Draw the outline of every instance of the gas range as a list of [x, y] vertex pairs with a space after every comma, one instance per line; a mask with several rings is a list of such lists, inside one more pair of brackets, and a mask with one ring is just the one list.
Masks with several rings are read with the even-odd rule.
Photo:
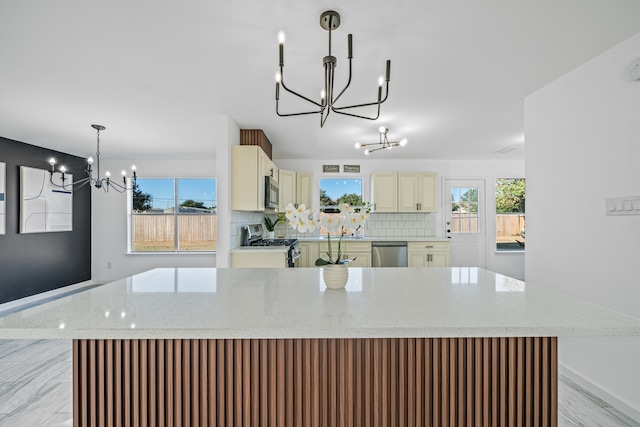
[[288, 267], [295, 267], [295, 261], [300, 257], [300, 253], [298, 239], [277, 239], [263, 238], [264, 233], [262, 224], [252, 224], [241, 227], [242, 246], [272, 247], [270, 246], [285, 246], [289, 248], [288, 253]]

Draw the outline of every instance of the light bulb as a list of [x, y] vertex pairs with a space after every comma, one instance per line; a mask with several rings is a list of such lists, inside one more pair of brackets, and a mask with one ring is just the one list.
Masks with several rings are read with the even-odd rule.
[[62, 165], [59, 169], [60, 172], [64, 174], [66, 172], [66, 168], [63, 166]]
[[280, 44], [284, 44], [286, 39], [286, 37], [284, 31], [280, 30], [278, 34], [278, 43]]
[[90, 157], [87, 159], [87, 163], [90, 165], [92, 165], [94, 161], [92, 157]]
[[379, 129], [379, 133], [384, 134], [386, 132], [386, 128], [383, 126], [382, 125]]
[[122, 170], [121, 173], [122, 176], [125, 177], [126, 177], [126, 173], [127, 174], [125, 170]]
[[383, 86], [384, 80], [385, 79], [381, 76], [379, 76], [378, 81], [378, 86]]
[[370, 150], [365, 150], [364, 154], [367, 155], [371, 154], [370, 153]]
[[326, 97], [326, 91], [323, 89], [320, 94], [321, 94], [321, 99], [325, 99]]
[[135, 165], [132, 165], [131, 168], [132, 171], [136, 171], [137, 169]]
[[407, 143], [408, 142], [406, 138], [402, 139], [400, 142], [400, 146], [405, 146]]
[[106, 319], [107, 318], [110, 316], [110, 312], [107, 310], [107, 312], [106, 310], [104, 314]]
[[282, 79], [282, 76], [280, 72], [277, 72], [275, 75], [275, 79], [277, 83], [280, 83]]
[[54, 166], [56, 162], [54, 158], [50, 158], [49, 163], [52, 166]]
[[361, 145], [359, 142], [355, 144], [355, 148], [358, 149], [362, 146]]
[[120, 314], [121, 318], [122, 318], [124, 319], [126, 315], [126, 312], [122, 311]]
[[109, 171], [108, 170], [105, 174], [105, 175], [108, 179], [111, 175]]

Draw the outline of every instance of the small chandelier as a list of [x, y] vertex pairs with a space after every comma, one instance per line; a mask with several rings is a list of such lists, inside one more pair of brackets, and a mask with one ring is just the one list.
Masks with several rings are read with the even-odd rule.
[[[380, 114], [380, 105], [388, 98], [390, 75], [390, 60], [386, 60], [386, 78], [380, 76], [378, 80], [378, 92], [377, 101], [347, 106], [337, 107], [335, 104], [349, 86], [351, 82], [352, 64], [352, 34], [348, 34], [348, 50], [349, 72], [346, 86], [336, 95], [334, 91], [334, 76], [337, 63], [336, 57], [332, 56], [332, 31], [340, 26], [340, 16], [338, 12], [330, 10], [322, 13], [320, 19], [320, 26], [329, 32], [328, 55], [323, 58], [324, 72], [324, 87], [320, 95], [320, 102], [315, 101], [288, 88], [284, 81], [284, 49], [285, 35], [281, 30], [278, 36], [279, 42], [279, 71], [276, 75], [276, 114], [281, 117], [314, 114], [320, 114], [320, 125], [323, 126], [331, 111], [339, 114], [376, 121]], [[279, 113], [279, 105], [280, 85], [288, 92], [316, 106], [317, 110], [295, 113], [283, 114]], [[377, 106], [377, 114], [373, 118], [344, 111], [346, 110], [368, 106]], [[384, 99], [382, 95], [382, 88], [385, 84]]]
[[387, 128], [383, 126], [379, 127], [380, 142], [376, 143], [372, 143], [366, 144], [356, 143], [355, 146], [356, 149], [363, 147], [375, 145], [380, 147], [372, 149], [365, 150], [365, 155], [368, 155], [373, 152], [384, 149], [391, 149], [394, 147], [402, 146], [401, 147], [405, 146], [408, 142], [406, 138], [399, 141], [389, 141], [387, 136], [388, 132]]
[[65, 183], [68, 179], [65, 175], [66, 171], [65, 167], [61, 165], [58, 170], [61, 175], [61, 184], [54, 182], [53, 177], [55, 170], [56, 161], [53, 157], [48, 161], [51, 167], [50, 174], [50, 182], [52, 186], [63, 189], [68, 191], [72, 190], [76, 190], [89, 184], [108, 193], [110, 188], [120, 193], [135, 188], [137, 178], [135, 164], [131, 168], [133, 175], [133, 186], [127, 186], [127, 178], [125, 169], [121, 172], [123, 184], [111, 180], [111, 175], [109, 171], [105, 171], [105, 178], [100, 178], [100, 132], [106, 129], [103, 125], [92, 124], [91, 127], [97, 130], [96, 171], [96, 175], [94, 178], [92, 166], [95, 160], [90, 156], [87, 160], [87, 167], [85, 171], [88, 176], [77, 181]]

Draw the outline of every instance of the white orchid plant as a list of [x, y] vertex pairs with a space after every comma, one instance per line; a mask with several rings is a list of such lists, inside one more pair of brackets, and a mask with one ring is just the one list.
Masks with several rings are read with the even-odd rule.
[[[342, 255], [341, 242], [347, 230], [356, 230], [364, 225], [370, 213], [370, 205], [366, 204], [362, 207], [352, 207], [348, 204], [343, 204], [339, 206], [340, 214], [326, 214], [321, 216], [313, 212], [303, 204], [296, 208], [290, 202], [285, 209], [285, 216], [292, 228], [299, 232], [313, 232], [319, 227], [323, 227], [327, 230], [328, 248], [327, 257], [321, 257], [316, 260], [315, 265], [320, 266], [331, 264], [345, 264], [351, 262], [356, 259], [349, 259], [346, 254]], [[331, 233], [337, 233], [339, 237], [337, 253], [334, 259], [331, 244]]]

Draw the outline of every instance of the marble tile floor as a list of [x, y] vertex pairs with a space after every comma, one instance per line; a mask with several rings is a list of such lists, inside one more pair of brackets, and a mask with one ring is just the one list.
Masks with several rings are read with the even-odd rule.
[[[0, 340], [0, 427], [30, 426], [72, 426], [72, 357], [70, 340]], [[562, 375], [559, 384], [559, 427], [588, 426], [600, 427], [629, 426], [640, 427], [640, 423], [629, 418], [605, 402]]]

